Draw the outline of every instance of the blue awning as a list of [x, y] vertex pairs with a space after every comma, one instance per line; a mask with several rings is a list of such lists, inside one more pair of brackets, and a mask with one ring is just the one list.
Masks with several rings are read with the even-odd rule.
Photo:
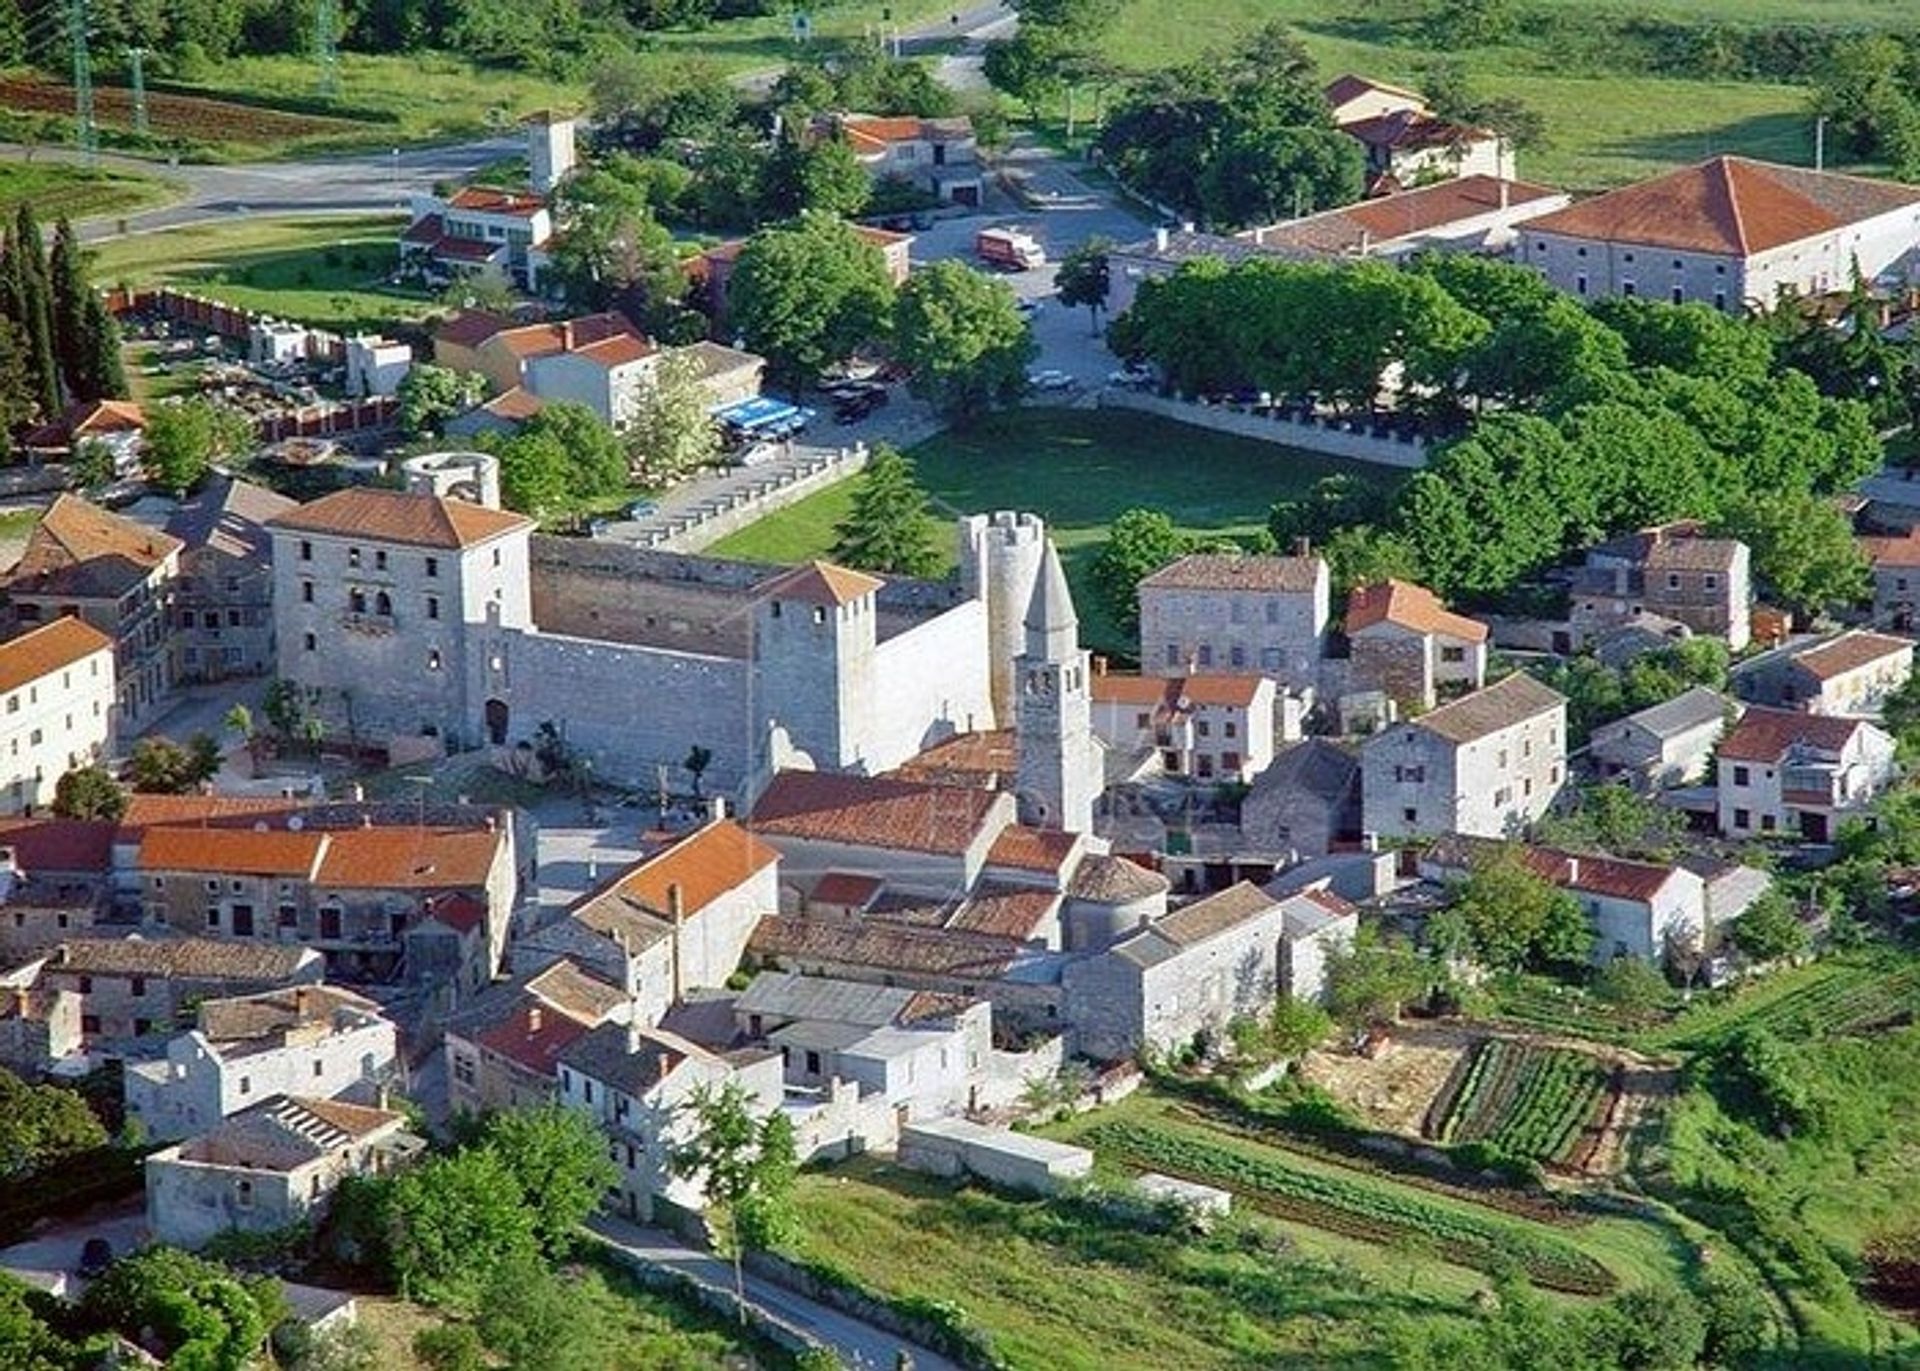
[[745, 431], [751, 431], [775, 425], [796, 418], [801, 411], [794, 405], [766, 396], [759, 396], [723, 407], [715, 412], [715, 416], [721, 423]]

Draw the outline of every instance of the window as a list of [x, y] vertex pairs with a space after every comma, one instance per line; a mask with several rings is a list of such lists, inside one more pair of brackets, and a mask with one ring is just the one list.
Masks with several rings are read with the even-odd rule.
[[1229, 621], [1234, 624], [1242, 624], [1245, 620], [1245, 606], [1243, 602], [1237, 599], [1229, 602]]
[[250, 1076], [243, 1075], [239, 1080], [238, 1091], [240, 1095], [245, 1096], [251, 1094], [251, 1081]]
[[1146, 712], [1140, 712], [1136, 714], [1136, 728], [1145, 729], [1149, 727], [1151, 722], [1151, 715]]
[[364, 591], [356, 588], [350, 591], [349, 598], [349, 607], [352, 614], [363, 615], [367, 612], [367, 600]]
[[236, 1182], [236, 1201], [239, 1208], [248, 1209], [253, 1208], [253, 1183], [250, 1179], [242, 1178]]
[[81, 975], [78, 979], [78, 987], [79, 993], [84, 994], [92, 993], [92, 979], [90, 975]]
[[1446, 664], [1463, 664], [1465, 659], [1465, 648], [1458, 646], [1443, 646], [1440, 651], [1440, 660]]
[[594, 1102], [594, 1083], [590, 1080], [583, 1080], [583, 1099], [589, 1104]]
[[135, 997], [144, 997], [146, 988], [146, 977], [136, 975], [131, 978], [130, 985], [130, 994]]
[[1727, 307], [1727, 297], [1724, 289], [1716, 289], [1713, 294], [1713, 304], [1716, 311], [1724, 313]]
[[442, 669], [442, 658], [439, 650], [430, 650], [427, 655], [427, 670], [436, 672]]
[[437, 557], [430, 556], [425, 558], [425, 575], [430, 578], [437, 578], [439, 573], [439, 561]]
[[430, 620], [438, 620], [440, 616], [440, 602], [437, 596], [429, 596], [426, 600], [426, 617]]
[[1265, 614], [1266, 622], [1270, 624], [1276, 624], [1280, 621], [1281, 613], [1281, 603], [1276, 599], [1270, 599], [1265, 602]]
[[1750, 771], [1748, 767], [1743, 765], [1736, 765], [1733, 769], [1733, 785], [1744, 787], [1750, 785]]
[[1231, 771], [1238, 771], [1241, 764], [1240, 753], [1229, 751], [1221, 753], [1221, 765], [1224, 770]]
[[374, 611], [378, 616], [391, 617], [393, 612], [391, 597], [388, 592], [383, 590], [376, 593], [374, 604]]
[[297, 907], [290, 903], [283, 903], [277, 906], [276, 915], [276, 923], [278, 927], [290, 929], [297, 926]]
[[1499, 787], [1494, 793], [1493, 799], [1496, 807], [1504, 808], [1510, 806], [1512, 799], [1512, 792], [1511, 787]]
[[1635, 260], [1635, 254], [1631, 252], [1627, 252], [1623, 254], [1623, 260], [1628, 263], [1633, 263]]
[[1775, 831], [1777, 824], [1776, 816], [1769, 814], [1764, 814], [1761, 819], [1761, 828], [1763, 832], [1771, 832]]
[[84, 1014], [81, 1020], [83, 1034], [90, 1035], [98, 1035], [101, 1030], [101, 1021], [98, 1015]]
[[453, 1074], [456, 1081], [463, 1085], [473, 1086], [475, 1077], [475, 1069], [473, 1060], [469, 1057], [462, 1054], [456, 1054], [453, 1061]]
[[316, 1058], [312, 1063], [312, 1074], [315, 1079], [321, 1078], [324, 1074], [324, 1064], [322, 1059]]
[[1424, 765], [1417, 766], [1395, 766], [1394, 771], [1394, 778], [1396, 782], [1420, 784], [1424, 782]]
[[1283, 662], [1281, 649], [1274, 647], [1262, 648], [1261, 657], [1261, 665], [1264, 671], [1275, 672], [1280, 670]]
[[1413, 807], [1405, 807], [1402, 811], [1402, 819], [1405, 824], [1410, 825], [1418, 824], [1418, 816], [1417, 809]]
[[502, 554], [500, 549], [496, 547], [492, 552], [492, 565], [497, 568], [502, 565]]
[[355, 547], [349, 547], [348, 552], [348, 563], [349, 567], [358, 569], [361, 565], [361, 552], [359, 548]]
[[1235, 644], [1230, 647], [1229, 654], [1230, 664], [1236, 668], [1245, 666], [1245, 648], [1241, 645]]
[[826, 609], [822, 606], [816, 606], [813, 610], [813, 622], [816, 624], [824, 624], [827, 619]]
[[1575, 281], [1576, 294], [1583, 297], [1588, 294], [1589, 286], [1588, 276], [1583, 272], [1576, 274]]
[[312, 652], [317, 649], [317, 639], [314, 633], [308, 632], [303, 635], [303, 651]]
[[206, 926], [211, 930], [219, 930], [221, 919], [219, 908], [209, 908], [206, 912]]
[[1165, 646], [1164, 659], [1165, 665], [1172, 667], [1180, 665], [1178, 644], [1169, 642]]
[[1210, 644], [1201, 644], [1196, 653], [1198, 664], [1203, 667], [1208, 667], [1212, 665], [1212, 649]]
[[1209, 722], [1205, 720], [1199, 720], [1196, 724], [1196, 734], [1200, 737], [1206, 737], [1210, 736], [1211, 726]]
[[231, 627], [239, 627], [242, 622], [241, 610], [235, 609], [229, 609], [227, 612], [227, 625]]
[[1678, 591], [1681, 587], [1681, 579], [1678, 573], [1668, 573], [1666, 577], [1666, 583], [1668, 591]]
[[1503, 770], [1507, 768], [1509, 764], [1509, 751], [1503, 748], [1498, 751], [1497, 758], [1497, 764], [1499, 768]]
[[805, 1053], [806, 1062], [805, 1069], [808, 1075], [818, 1075], [821, 1070], [821, 1059], [818, 1051], [810, 1050]]
[[387, 570], [387, 554], [385, 550], [375, 550], [375, 568], [379, 570]]
[[1681, 285], [1676, 285], [1671, 288], [1670, 295], [1671, 304], [1679, 305], [1684, 303], [1684, 291]]
[[1233, 720], [1228, 720], [1223, 725], [1223, 735], [1227, 738], [1235, 738], [1238, 734], [1237, 724]]
[[1621, 286], [1621, 293], [1624, 297], [1633, 298], [1636, 294], [1636, 288], [1634, 282], [1630, 280], [1624, 280]]
[[302, 540], [299, 545], [299, 559], [302, 561], [311, 561], [313, 558], [313, 546], [311, 542], [307, 540]]

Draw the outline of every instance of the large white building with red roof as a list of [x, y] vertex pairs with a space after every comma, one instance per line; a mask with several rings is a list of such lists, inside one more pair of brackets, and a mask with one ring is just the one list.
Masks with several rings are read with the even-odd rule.
[[1602, 194], [1526, 222], [1519, 257], [1559, 288], [1578, 297], [1637, 296], [1680, 303], [1698, 302], [1729, 311], [1773, 307], [1782, 295], [1815, 295], [1847, 288], [1856, 272], [1868, 282], [1905, 285], [1920, 264], [1920, 187], [1724, 155]]
[[1866, 720], [1754, 706], [1723, 737], [1716, 755], [1718, 828], [1724, 836], [1739, 839], [1793, 835], [1814, 842], [1831, 842], [1844, 818], [1864, 812], [1896, 775], [1894, 739], [1883, 730]]

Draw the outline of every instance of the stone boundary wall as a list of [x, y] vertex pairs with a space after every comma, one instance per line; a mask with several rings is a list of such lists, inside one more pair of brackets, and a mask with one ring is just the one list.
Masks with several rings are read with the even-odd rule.
[[700, 551], [772, 513], [788, 507], [826, 487], [865, 469], [871, 454], [865, 444], [821, 454], [819, 460], [800, 469], [768, 474], [765, 482], [719, 494], [689, 510], [672, 515], [664, 528], [656, 532], [646, 545], [656, 549], [691, 553]]
[[1294, 447], [1324, 455], [1406, 469], [1422, 468], [1427, 460], [1424, 440], [1377, 435], [1364, 429], [1349, 429], [1342, 420], [1298, 420], [1278, 414], [1262, 415], [1231, 405], [1210, 405], [1110, 387], [1096, 397], [1100, 407], [1142, 411], [1180, 423], [1270, 443]]
[[[588, 1229], [588, 1236], [599, 1242], [604, 1253], [631, 1272], [642, 1286], [687, 1298], [716, 1313], [732, 1319], [741, 1312], [733, 1290], [709, 1284], [682, 1272], [650, 1262], [633, 1252], [597, 1236]], [[762, 1337], [795, 1355], [812, 1350], [832, 1350], [799, 1326], [762, 1309], [749, 1298], [744, 1308], [745, 1319]]]

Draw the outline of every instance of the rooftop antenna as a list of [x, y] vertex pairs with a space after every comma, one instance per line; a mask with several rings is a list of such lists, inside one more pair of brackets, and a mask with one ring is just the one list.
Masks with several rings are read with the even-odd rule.
[[126, 49], [131, 68], [133, 121], [135, 133], [144, 137], [149, 131], [149, 123], [144, 74], [143, 60], [149, 51], [141, 46]]
[[339, 0], [320, 0], [316, 7], [314, 34], [314, 58], [318, 71], [318, 90], [323, 97], [337, 97], [340, 93], [337, 46], [340, 28]]
[[76, 141], [88, 166], [94, 165], [97, 149], [97, 131], [87, 34], [86, 0], [69, 0], [67, 8], [67, 26], [72, 58], [73, 82], [75, 98]]

